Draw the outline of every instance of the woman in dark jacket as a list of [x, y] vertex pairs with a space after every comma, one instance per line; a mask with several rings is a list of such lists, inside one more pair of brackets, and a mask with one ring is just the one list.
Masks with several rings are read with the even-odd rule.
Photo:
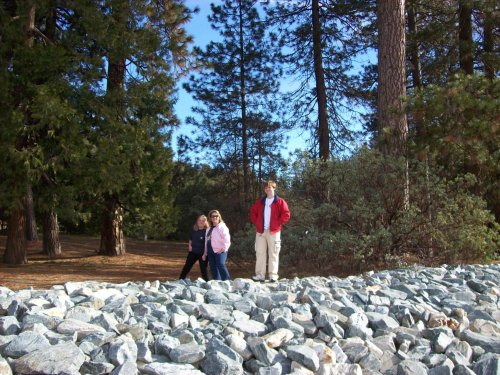
[[202, 259], [204, 254], [205, 246], [206, 231], [209, 226], [207, 217], [204, 215], [200, 215], [197, 220], [190, 234], [188, 253], [186, 261], [181, 273], [180, 279], [185, 279], [195, 263], [196, 263], [198, 260], [202, 277], [206, 281], [208, 281], [207, 265], [208, 263], [206, 259]]

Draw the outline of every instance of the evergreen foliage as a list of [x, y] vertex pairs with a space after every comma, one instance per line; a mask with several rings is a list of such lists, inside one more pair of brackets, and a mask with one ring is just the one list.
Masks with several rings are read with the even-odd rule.
[[187, 121], [197, 127], [195, 138], [184, 142], [194, 150], [199, 151], [203, 150], [201, 161], [209, 163], [227, 172], [228, 188], [242, 192], [241, 207], [245, 208], [256, 195], [260, 193], [259, 182], [271, 171], [279, 168], [282, 137], [280, 131], [280, 113], [277, 98], [281, 68], [279, 63], [280, 55], [276, 37], [270, 33], [257, 7], [259, 2], [255, 0], [224, 0], [221, 5], [212, 5], [212, 14], [208, 17], [212, 28], [219, 33], [222, 38], [221, 42], [210, 42], [204, 50], [197, 49], [200, 70], [196, 75], [192, 75], [185, 87], [200, 104], [193, 109], [194, 115]]
[[[477, 181], [471, 173], [460, 177], [444, 178], [440, 167], [432, 167], [428, 173], [423, 163], [410, 164], [410, 205], [406, 205], [402, 186], [406, 167], [404, 158], [385, 156], [374, 150], [362, 149], [350, 158], [333, 160], [325, 165], [311, 160], [306, 156], [298, 157], [294, 165], [294, 172], [288, 183], [289, 189], [283, 193], [292, 208], [292, 218], [283, 233], [283, 247], [287, 253], [280, 258], [284, 269], [321, 269], [325, 264], [342, 265], [356, 269], [402, 265], [405, 260], [426, 263], [434, 261], [443, 262], [486, 261], [495, 257], [500, 243], [500, 228], [482, 198], [470, 193], [470, 188], [477, 185]], [[234, 239], [233, 258], [237, 261], [250, 261], [254, 255], [248, 251], [255, 237], [255, 229], [249, 227], [247, 231], [240, 232]]]

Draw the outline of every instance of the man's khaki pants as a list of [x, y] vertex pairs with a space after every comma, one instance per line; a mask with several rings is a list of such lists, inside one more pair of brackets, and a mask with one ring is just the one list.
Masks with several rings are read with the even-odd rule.
[[266, 262], [268, 259], [267, 265], [268, 267], [269, 279], [278, 279], [279, 255], [281, 247], [281, 231], [271, 234], [269, 230], [265, 230], [264, 233], [256, 233], [255, 247], [256, 255], [256, 260], [255, 273], [258, 278], [265, 279], [266, 273]]

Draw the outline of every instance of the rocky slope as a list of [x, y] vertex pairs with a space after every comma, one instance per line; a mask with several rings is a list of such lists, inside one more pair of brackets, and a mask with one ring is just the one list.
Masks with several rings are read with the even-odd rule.
[[427, 374], [500, 374], [500, 318], [499, 301], [500, 265], [429, 268], [418, 267], [373, 273], [345, 278], [317, 277], [281, 281], [274, 284], [259, 284], [242, 278], [229, 282], [180, 281], [113, 284], [96, 282], [68, 283], [45, 290], [21, 290], [16, 292], [0, 287], [0, 374], [164, 374], [187, 375], [204, 373], [213, 375], [228, 374]]

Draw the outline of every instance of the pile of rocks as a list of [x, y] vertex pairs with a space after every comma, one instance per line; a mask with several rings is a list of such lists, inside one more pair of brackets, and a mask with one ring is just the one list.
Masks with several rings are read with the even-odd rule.
[[68, 283], [45, 290], [21, 290], [16, 292], [0, 287], [0, 374], [173, 374], [177, 375], [202, 374], [370, 374], [480, 374], [487, 375], [500, 373], [500, 320], [499, 301], [500, 265], [428, 268], [420, 267], [372, 273], [342, 279], [334, 277], [314, 277], [281, 281], [273, 284], [260, 284], [243, 278], [230, 282], [178, 281], [113, 284], [94, 282]]

